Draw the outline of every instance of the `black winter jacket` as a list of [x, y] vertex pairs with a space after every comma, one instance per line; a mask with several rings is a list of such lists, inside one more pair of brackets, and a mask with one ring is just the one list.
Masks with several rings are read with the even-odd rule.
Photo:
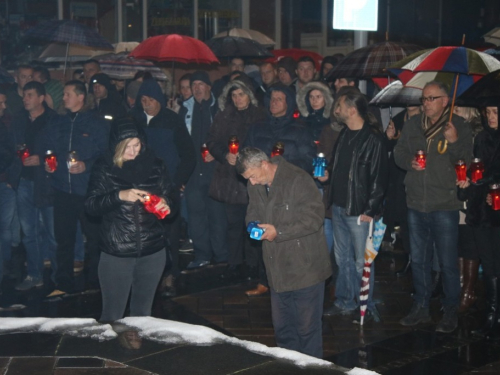
[[[113, 151], [95, 161], [92, 171], [85, 205], [87, 213], [96, 216], [102, 216], [101, 233], [101, 250], [108, 254], [119, 257], [140, 257], [150, 255], [164, 249], [167, 245], [164, 237], [165, 229], [160, 220], [153, 214], [146, 211], [143, 204], [139, 201], [134, 202], [122, 201], [119, 197], [119, 191], [135, 188], [146, 191], [165, 199], [171, 210], [170, 216], [176, 213], [178, 202], [178, 191], [170, 181], [167, 170], [161, 159], [155, 157], [152, 152], [145, 149], [144, 142], [141, 153], [144, 157], [136, 168], [144, 175], [139, 183], [132, 183], [122, 177], [121, 171], [113, 162]], [[120, 133], [128, 135], [122, 139], [138, 137], [143, 141], [142, 135], [130, 135], [129, 129], [122, 129]], [[109, 147], [113, 150], [121, 139], [115, 137], [112, 133]]]
[[[273, 85], [270, 89], [270, 93], [275, 90], [284, 92], [286, 96], [287, 106], [287, 110], [285, 115], [280, 117], [274, 117], [268, 112], [267, 119], [256, 123], [250, 126], [243, 147], [255, 147], [260, 149], [270, 156], [274, 145], [278, 142], [284, 143], [284, 154], [282, 155], [285, 160], [301, 168], [311, 174], [313, 170], [312, 162], [316, 154], [316, 147], [313, 137], [306, 127], [296, 122], [293, 117], [295, 106], [295, 97], [289, 88], [279, 85]], [[269, 103], [270, 95], [266, 99], [266, 109], [270, 108]]]
[[[365, 122], [357, 140], [352, 157], [349, 176], [347, 197], [346, 214], [350, 216], [358, 216], [362, 214], [373, 217], [380, 215], [382, 211], [384, 195], [388, 184], [388, 160], [385, 142], [381, 133], [374, 127]], [[347, 142], [346, 129], [343, 129], [335, 146], [331, 163], [332, 165], [332, 172], [330, 175], [330, 185], [335, 177], [335, 173], [338, 167], [337, 162], [342, 143]], [[333, 202], [333, 196], [330, 196], [330, 207]]]

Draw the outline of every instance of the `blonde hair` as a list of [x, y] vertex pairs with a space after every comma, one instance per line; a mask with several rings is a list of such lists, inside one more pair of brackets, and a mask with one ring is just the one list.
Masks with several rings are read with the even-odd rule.
[[464, 118], [466, 122], [471, 122], [480, 117], [480, 113], [479, 112], [476, 108], [470, 107], [456, 107], [457, 109], [460, 108], [460, 109], [462, 112], [461, 118], [462, 116]]
[[117, 167], [122, 168], [124, 162], [123, 157], [123, 155], [127, 146], [127, 144], [134, 138], [127, 138], [119, 142], [115, 148], [115, 152], [113, 158], [113, 162]]

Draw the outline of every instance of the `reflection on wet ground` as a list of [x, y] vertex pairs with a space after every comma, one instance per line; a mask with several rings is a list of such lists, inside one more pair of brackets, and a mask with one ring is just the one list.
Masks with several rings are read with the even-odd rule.
[[[439, 300], [432, 300], [431, 311], [435, 323], [417, 326], [413, 329], [401, 326], [398, 322], [411, 308], [411, 276], [396, 278], [393, 271], [402, 265], [403, 257], [400, 253], [382, 252], [376, 260], [376, 282], [374, 296], [382, 319], [381, 323], [369, 322], [363, 327], [352, 323], [353, 317], [325, 318], [323, 324], [324, 358], [346, 368], [362, 367], [384, 374], [489, 374], [500, 373], [500, 343], [490, 343], [470, 335], [471, 330], [481, 325], [484, 301], [480, 299], [472, 311], [460, 317], [459, 328], [452, 334], [435, 333], [434, 329], [441, 316]], [[100, 342], [87, 338], [35, 333], [0, 334], [0, 370], [8, 368], [6, 373], [33, 374], [144, 374], [148, 373], [211, 374], [230, 374], [239, 371], [244, 374], [336, 373], [317, 369], [303, 370], [289, 363], [251, 353], [241, 348], [225, 344], [203, 347], [188, 345], [173, 345], [159, 344], [140, 338], [138, 333], [123, 326], [116, 340]], [[225, 334], [275, 347], [271, 318], [269, 294], [250, 298], [243, 292], [254, 286], [255, 282], [221, 281], [218, 276], [224, 268], [215, 266], [180, 276], [179, 297], [171, 299], [156, 298], [153, 309], [154, 317], [207, 326]], [[7, 280], [3, 284], [2, 307], [17, 304], [26, 306], [1, 310], [0, 317], [99, 317], [101, 307], [100, 292], [93, 291], [50, 300], [44, 299], [51, 285], [25, 293], [14, 292], [15, 281]], [[77, 279], [77, 286], [84, 290], [84, 279], [81, 274]], [[183, 265], [190, 261], [191, 255], [181, 254]], [[478, 293], [482, 295], [481, 287], [478, 283]], [[324, 302], [330, 303], [328, 295]]]

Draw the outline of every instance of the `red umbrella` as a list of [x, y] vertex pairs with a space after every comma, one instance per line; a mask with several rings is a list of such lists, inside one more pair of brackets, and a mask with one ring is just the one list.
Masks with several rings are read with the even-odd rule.
[[138, 59], [143, 59], [161, 62], [171, 61], [172, 62], [205, 64], [216, 63], [220, 62], [207, 45], [200, 41], [191, 37], [175, 34], [168, 34], [151, 37], [140, 43], [128, 56]]
[[296, 61], [300, 58], [304, 56], [308, 56], [312, 58], [315, 62], [316, 70], [319, 71], [323, 57], [317, 53], [310, 51], [305, 50], [296, 48], [289, 49], [285, 49], [273, 50], [270, 52], [275, 56], [266, 60], [267, 62], [276, 63], [283, 57], [291, 57]]

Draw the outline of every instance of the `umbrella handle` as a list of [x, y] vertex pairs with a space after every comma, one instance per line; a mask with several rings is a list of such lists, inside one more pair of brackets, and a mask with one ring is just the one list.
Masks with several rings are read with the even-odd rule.
[[459, 76], [459, 74], [456, 75], [454, 91], [452, 99], [451, 108], [450, 106], [449, 122], [451, 122], [454, 109], [458, 86]]

